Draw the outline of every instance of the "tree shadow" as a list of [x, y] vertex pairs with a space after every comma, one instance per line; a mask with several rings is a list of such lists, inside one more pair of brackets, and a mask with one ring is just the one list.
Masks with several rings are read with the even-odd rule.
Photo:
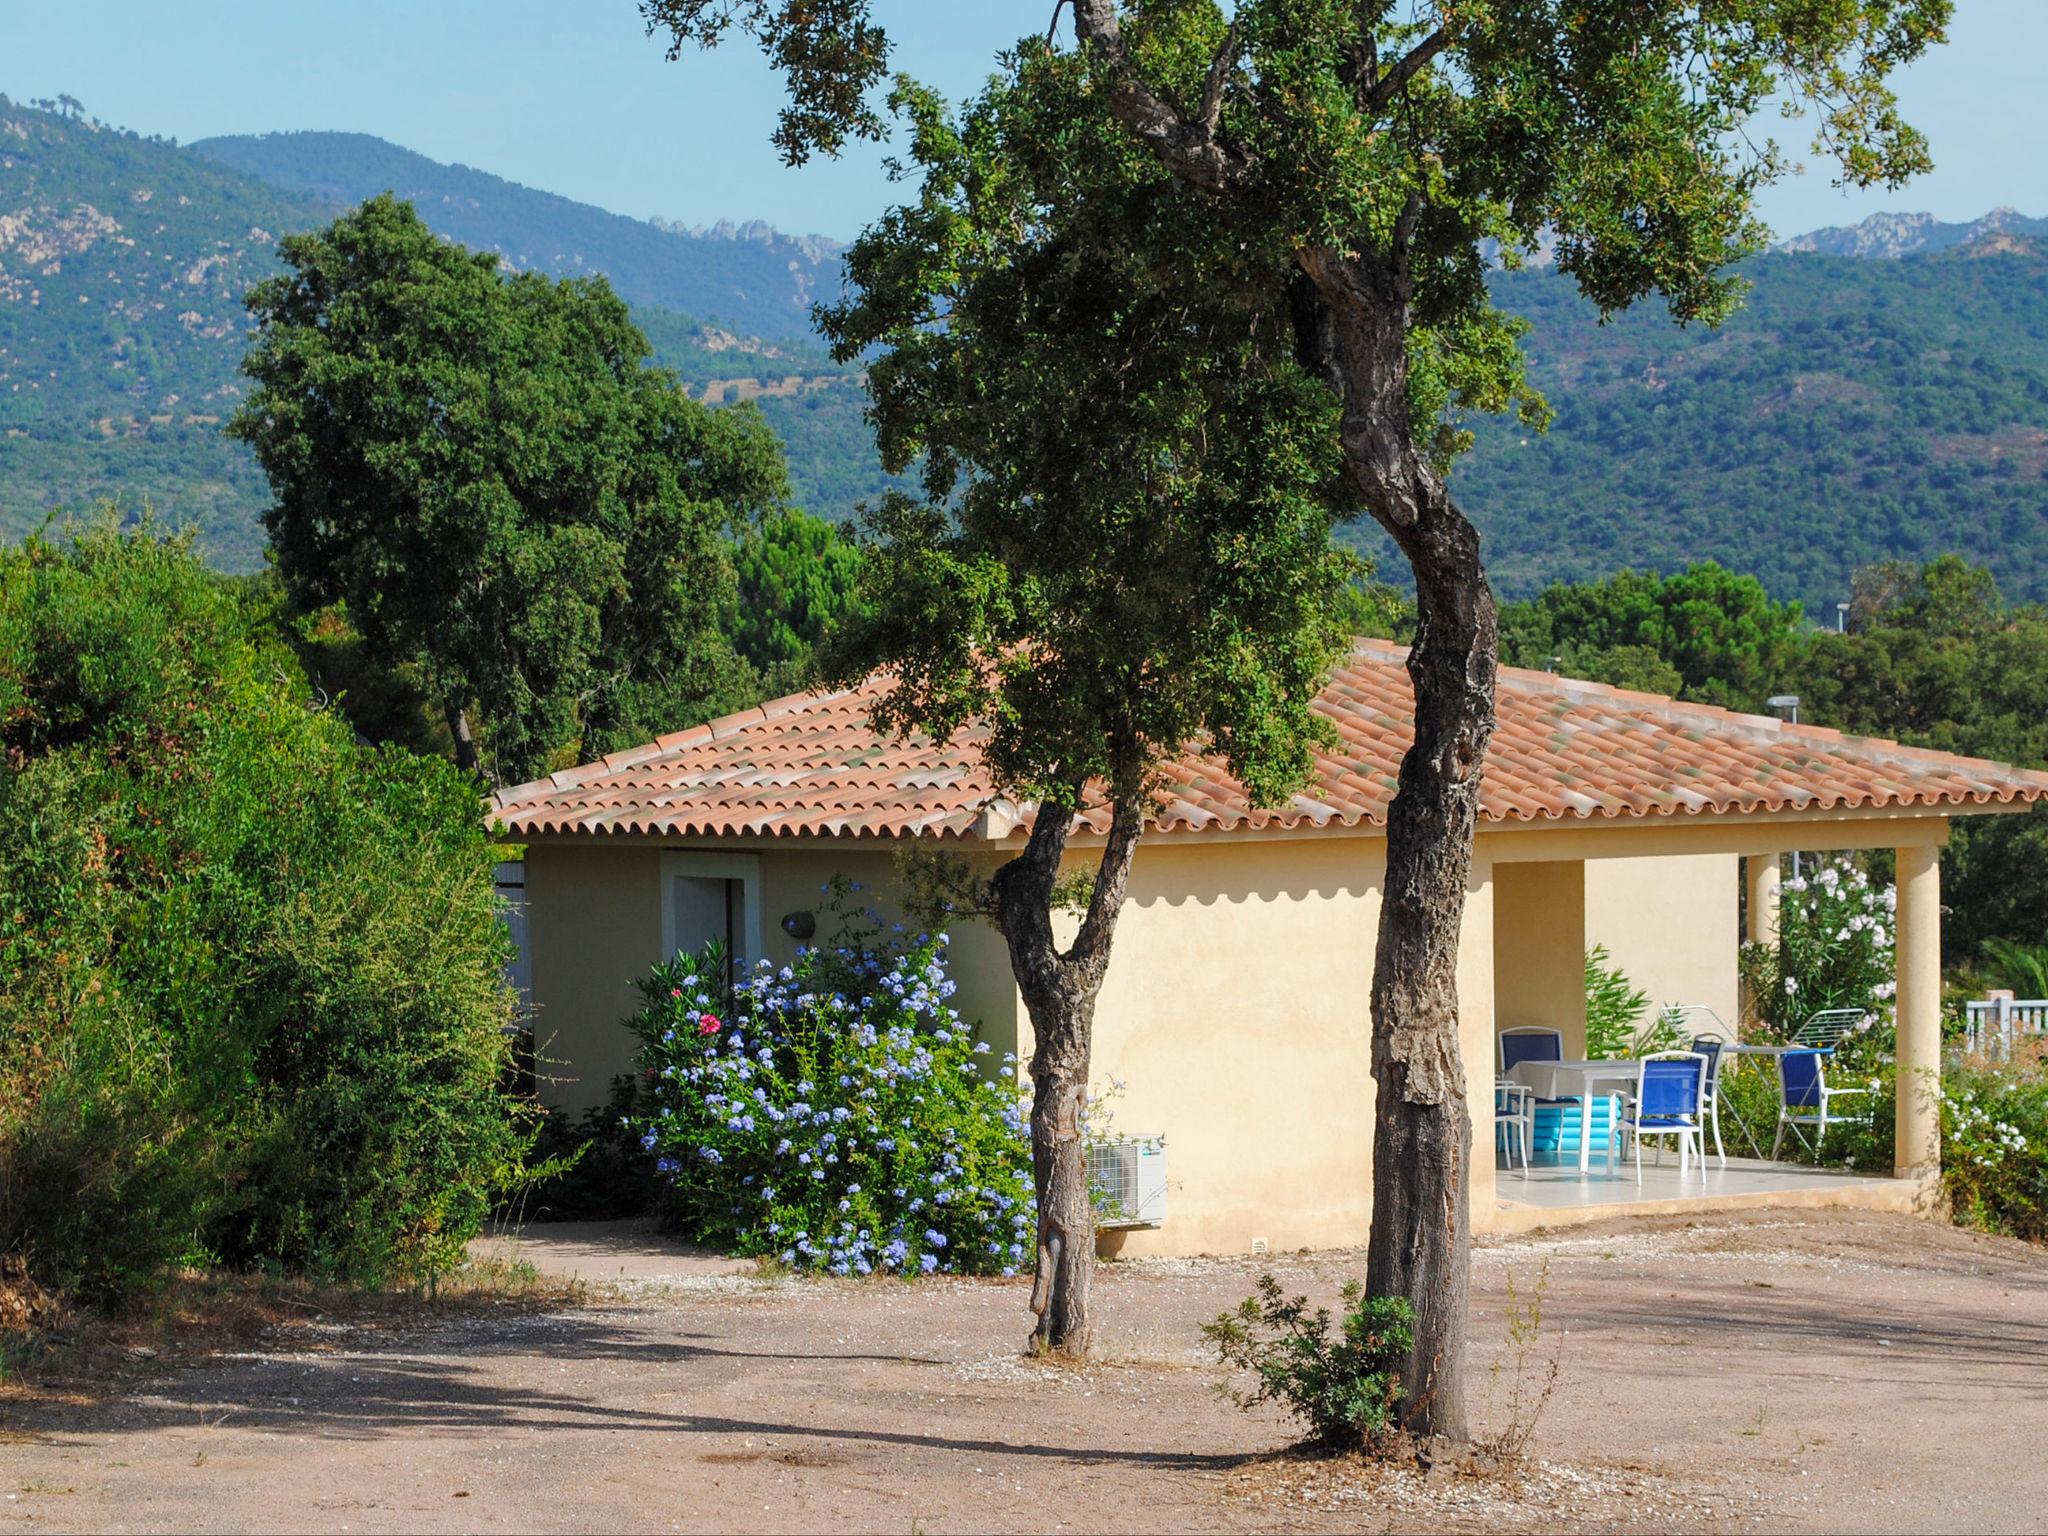
[[[623, 1362], [658, 1367], [709, 1361], [841, 1364], [871, 1362], [939, 1367], [950, 1362], [882, 1353], [777, 1352], [720, 1349], [696, 1343], [638, 1339], [594, 1321], [541, 1330], [515, 1329], [508, 1335], [374, 1340], [340, 1354], [279, 1354], [215, 1361], [183, 1370], [145, 1395], [105, 1405], [34, 1405], [14, 1415], [12, 1428], [76, 1448], [90, 1437], [132, 1437], [230, 1424], [235, 1431], [359, 1441], [451, 1433], [468, 1435], [544, 1431], [648, 1431], [686, 1437], [751, 1436], [905, 1450], [954, 1451], [984, 1457], [1217, 1472], [1242, 1462], [1243, 1452], [1204, 1453], [1115, 1449], [1093, 1444], [1061, 1444], [1049, 1438], [1014, 1440], [843, 1424], [672, 1411], [650, 1405], [648, 1387], [686, 1396], [691, 1380], [655, 1377], [635, 1387], [612, 1378], [580, 1391], [535, 1386], [445, 1355], [473, 1357], [532, 1355], [540, 1362]], [[790, 1395], [811, 1397], [829, 1409], [858, 1401], [825, 1382], [792, 1381]], [[699, 1384], [707, 1391], [723, 1387], [730, 1375]]]

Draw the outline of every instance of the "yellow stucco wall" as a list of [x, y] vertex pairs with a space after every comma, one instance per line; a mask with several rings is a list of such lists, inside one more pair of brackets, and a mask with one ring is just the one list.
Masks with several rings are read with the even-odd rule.
[[548, 845], [528, 847], [525, 869], [538, 1085], [543, 1103], [575, 1113], [604, 1101], [611, 1077], [633, 1070], [633, 1037], [618, 1023], [639, 1005], [630, 979], [643, 974], [661, 957], [659, 855], [653, 847]]
[[1737, 1021], [1740, 859], [1736, 854], [1594, 860], [1585, 865], [1586, 945], [1602, 944], [1633, 985], [1647, 992], [1651, 1010], [1672, 1004], [1706, 1004], [1732, 1027]]
[[[1380, 838], [1329, 836], [1143, 842], [1097, 1016], [1094, 1082], [1124, 1081], [1111, 1107], [1114, 1131], [1167, 1136], [1169, 1189], [1166, 1225], [1111, 1238], [1108, 1247], [1129, 1254], [1243, 1253], [1259, 1237], [1274, 1251], [1363, 1243], [1369, 1218], [1373, 1116], [1369, 998], [1385, 853]], [[1460, 952], [1461, 1045], [1475, 1121], [1471, 1191], [1474, 1229], [1487, 1230], [1496, 1216], [1490, 1111], [1497, 1027], [1515, 1023], [1553, 1023], [1574, 1055], [1583, 1044], [1583, 949], [1600, 937], [1640, 984], [1716, 1005], [1733, 986], [1736, 911], [1733, 856], [1531, 860], [1513, 832], [1478, 838]], [[619, 1023], [636, 1006], [629, 980], [660, 958], [661, 849], [653, 844], [541, 844], [529, 847], [527, 868], [538, 1034], [564, 1080], [544, 1085], [545, 1098], [572, 1110], [601, 1099], [610, 1074], [630, 1068], [632, 1037]], [[892, 856], [888, 849], [791, 847], [757, 843], [764, 951], [780, 963], [795, 947], [779, 926], [787, 912], [817, 911], [820, 941], [832, 937], [820, 887], [835, 872], [861, 881], [887, 921], [897, 917]], [[997, 1051], [1029, 1052], [1029, 1035], [1000, 936], [977, 923], [959, 923], [952, 933], [956, 1003]]]
[[1373, 1092], [1370, 1070], [1369, 992], [1384, 854], [1379, 839], [1348, 839], [1140, 845], [1096, 1017], [1094, 1082], [1125, 1084], [1109, 1105], [1113, 1132], [1167, 1138], [1167, 1220], [1162, 1228], [1130, 1230], [1107, 1245], [1128, 1255], [1245, 1252], [1259, 1236], [1275, 1251], [1362, 1243], [1369, 1211]]
[[[1576, 860], [1494, 863], [1494, 1001], [1498, 1028], [1540, 1024], [1562, 1031], [1564, 1057], [1582, 1056], [1585, 1036], [1584, 967], [1586, 900], [1585, 866]], [[1488, 1041], [1489, 1060], [1496, 1059]]]

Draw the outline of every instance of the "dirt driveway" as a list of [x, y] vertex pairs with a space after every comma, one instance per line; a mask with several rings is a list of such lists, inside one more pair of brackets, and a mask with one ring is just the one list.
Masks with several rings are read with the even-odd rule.
[[[303, 1325], [191, 1367], [143, 1362], [117, 1392], [0, 1403], [0, 1527], [34, 1530], [1066, 1530], [1279, 1529], [2040, 1530], [2048, 1520], [2048, 1253], [1901, 1218], [1815, 1212], [1633, 1223], [1498, 1240], [1475, 1256], [1474, 1398], [1482, 1428], [1498, 1429], [1505, 1413], [1490, 1368], [1514, 1369], [1502, 1326], [1510, 1282], [1526, 1298], [1547, 1266], [1541, 1340], [1525, 1363], [1537, 1378], [1559, 1363], [1526, 1470], [1511, 1479], [1368, 1473], [1354, 1464], [1273, 1460], [1290, 1435], [1278, 1416], [1250, 1420], [1216, 1397], [1195, 1326], [1246, 1294], [1256, 1268], [1239, 1260], [1106, 1265], [1097, 1284], [1106, 1358], [1084, 1370], [1057, 1370], [1019, 1358], [1025, 1292], [1018, 1285], [767, 1282], [620, 1230], [532, 1228], [521, 1251], [542, 1268], [580, 1272], [591, 1286], [581, 1304]], [[1332, 1297], [1358, 1255], [1273, 1260], [1288, 1286]]]

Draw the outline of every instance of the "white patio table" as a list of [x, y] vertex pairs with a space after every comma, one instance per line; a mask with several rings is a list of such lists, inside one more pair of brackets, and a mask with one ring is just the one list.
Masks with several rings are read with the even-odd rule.
[[1582, 1174], [1589, 1169], [1593, 1101], [1604, 1083], [1611, 1088], [1633, 1088], [1639, 1080], [1640, 1063], [1633, 1059], [1597, 1060], [1523, 1061], [1508, 1074], [1532, 1089], [1538, 1099], [1579, 1098], [1581, 1109], [1579, 1167]]

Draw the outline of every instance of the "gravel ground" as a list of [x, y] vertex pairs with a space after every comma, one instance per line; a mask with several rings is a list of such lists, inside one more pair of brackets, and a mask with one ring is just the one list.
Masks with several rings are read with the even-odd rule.
[[[1477, 1428], [1491, 1435], [1531, 1415], [1507, 1405], [1519, 1366], [1528, 1403], [1557, 1368], [1522, 1464], [1424, 1472], [1280, 1455], [1292, 1436], [1279, 1415], [1245, 1416], [1218, 1398], [1196, 1326], [1246, 1294], [1259, 1267], [1237, 1260], [1114, 1263], [1099, 1272], [1102, 1359], [1077, 1370], [1022, 1359], [1025, 1288], [1007, 1283], [830, 1283], [766, 1279], [624, 1228], [531, 1228], [518, 1251], [547, 1273], [581, 1277], [582, 1300], [537, 1306], [389, 1309], [363, 1321], [310, 1315], [189, 1364], [137, 1359], [114, 1379], [55, 1384], [0, 1401], [0, 1527], [54, 1530], [1532, 1530], [2040, 1531], [2048, 1512], [2048, 1252], [1920, 1222], [1860, 1213], [1798, 1212], [1620, 1224], [1497, 1240], [1475, 1254], [1472, 1390]], [[1330, 1298], [1363, 1258], [1331, 1253], [1266, 1260], [1292, 1288]], [[1519, 1353], [1505, 1336], [1511, 1284], [1519, 1306], [1541, 1292], [1538, 1341]]]

